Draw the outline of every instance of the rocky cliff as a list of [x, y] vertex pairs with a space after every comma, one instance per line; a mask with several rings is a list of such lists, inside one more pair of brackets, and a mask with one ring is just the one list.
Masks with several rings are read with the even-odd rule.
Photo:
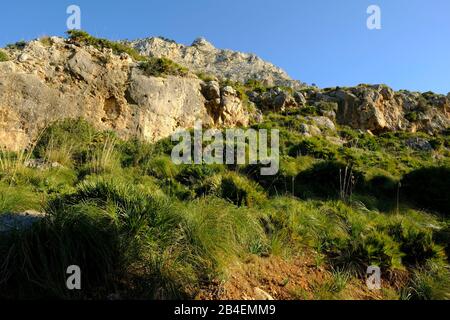
[[[89, 43], [54, 37], [7, 47], [3, 52], [9, 59], [0, 59], [0, 136], [0, 144], [10, 149], [25, 148], [47, 124], [59, 119], [84, 117], [98, 128], [114, 130], [123, 138], [138, 136], [148, 141], [154, 141], [168, 136], [179, 128], [191, 128], [196, 120], [202, 120], [204, 125], [218, 127], [245, 126], [262, 118], [260, 111], [281, 111], [296, 108], [312, 108], [314, 112], [338, 124], [371, 131], [375, 133], [392, 130], [424, 131], [435, 133], [447, 129], [450, 123], [450, 96], [402, 91], [396, 92], [384, 85], [362, 85], [352, 88], [338, 88], [321, 89], [303, 86], [289, 78], [285, 72], [253, 55], [217, 49], [203, 39], [197, 40], [191, 47], [158, 38], [129, 42], [145, 56], [169, 58], [182, 65], [188, 67], [190, 71], [182, 74], [148, 74], [142, 66], [143, 62], [128, 50], [119, 50], [109, 42], [101, 41]], [[204, 81], [202, 77], [196, 76], [198, 72], [213, 74], [215, 78]], [[258, 86], [238, 84], [226, 80], [238, 81], [242, 83], [258, 79]]]
[[156, 37], [133, 41], [128, 43], [143, 55], [155, 57], [165, 57], [187, 67], [194, 72], [212, 75], [222, 79], [227, 79], [244, 83], [250, 80], [257, 80], [268, 86], [284, 86], [298, 88], [302, 86], [300, 82], [291, 79], [286, 72], [270, 63], [263, 60], [256, 55], [215, 48], [210, 42], [203, 38], [199, 38], [194, 41], [191, 46], [186, 46], [173, 41]]
[[[54, 37], [42, 41], [36, 40], [19, 47], [11, 47], [5, 50], [11, 61], [0, 62], [0, 143], [10, 149], [18, 149], [27, 146], [41, 129], [57, 119], [82, 117], [87, 119], [98, 128], [115, 130], [122, 138], [137, 136], [148, 141], [154, 141], [168, 136], [179, 128], [191, 128], [196, 120], [202, 120], [206, 126], [222, 126], [248, 125], [249, 115], [235, 91], [230, 87], [221, 87], [217, 82], [209, 86], [192, 74], [182, 76], [147, 76], [140, 67], [140, 63], [135, 61], [126, 53], [116, 54], [109, 48], [97, 48], [93, 46], [84, 46], [66, 39]], [[209, 89], [206, 95], [212, 102], [207, 100], [202, 93]]]

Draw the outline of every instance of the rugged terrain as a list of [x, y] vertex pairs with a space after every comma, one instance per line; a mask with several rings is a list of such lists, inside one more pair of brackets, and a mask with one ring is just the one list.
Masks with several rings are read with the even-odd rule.
[[[374, 133], [401, 130], [412, 132], [421, 131], [433, 134], [445, 130], [450, 124], [449, 98], [443, 95], [402, 91], [396, 92], [384, 85], [362, 85], [352, 88], [336, 88], [322, 89], [304, 86], [290, 79], [286, 73], [253, 55], [217, 49], [203, 39], [197, 40], [191, 47], [158, 38], [130, 42], [142, 55], [137, 57], [128, 51], [88, 42], [74, 36], [69, 39], [53, 37], [10, 46], [5, 51], [9, 61], [0, 62], [0, 130], [1, 144], [9, 148], [18, 149], [26, 147], [46, 125], [59, 119], [83, 117], [100, 129], [112, 129], [124, 138], [137, 137], [153, 142], [166, 137], [178, 129], [192, 127], [196, 120], [202, 120], [205, 126], [246, 126], [250, 123], [262, 120], [258, 110], [280, 111], [314, 106], [320, 114], [341, 125], [348, 125], [356, 129], [369, 130]], [[189, 70], [180, 74], [146, 73], [141, 60], [146, 56], [171, 59]]]
[[[0, 298], [121, 299], [450, 299], [450, 197], [450, 139], [449, 96], [426, 92], [395, 91], [385, 85], [362, 84], [355, 87], [316, 88], [293, 80], [283, 71], [252, 55], [217, 49], [202, 38], [187, 47], [159, 37], [122, 43], [96, 38], [82, 31], [72, 31], [67, 38], [47, 37], [26, 43], [17, 43], [0, 50], [0, 286]], [[223, 130], [229, 127], [279, 130], [280, 171], [274, 176], [260, 176], [260, 165], [174, 165], [170, 155], [175, 144], [169, 137], [179, 128], [192, 128], [197, 119], [207, 126]], [[66, 285], [66, 267], [76, 264], [82, 269], [82, 291], [68, 291]], [[372, 291], [366, 286], [367, 266], [381, 267], [381, 289]]]

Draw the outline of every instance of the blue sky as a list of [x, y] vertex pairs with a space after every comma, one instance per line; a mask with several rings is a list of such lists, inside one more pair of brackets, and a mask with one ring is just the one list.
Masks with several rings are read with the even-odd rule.
[[[144, 0], [109, 1], [103, 0], [39, 1], [24, 0], [2, 2], [0, 17], [0, 46], [20, 40], [28, 40], [44, 35], [63, 35], [66, 30], [66, 7], [71, 4], [80, 5], [82, 12], [82, 28], [95, 35], [112, 39], [131, 39], [152, 36], [164, 36], [189, 45], [197, 36], [204, 36], [217, 47], [254, 53], [286, 70], [293, 78], [322, 86], [348, 86], [363, 83], [385, 83], [397, 89], [404, 89], [445, 93], [450, 92], [450, 0], [316, 0], [312, 1], [290, 0], [228, 0], [224, 1], [204, 0], [170, 0], [160, 1]], [[381, 7], [382, 30], [370, 30], [366, 28], [367, 7], [373, 3]]]

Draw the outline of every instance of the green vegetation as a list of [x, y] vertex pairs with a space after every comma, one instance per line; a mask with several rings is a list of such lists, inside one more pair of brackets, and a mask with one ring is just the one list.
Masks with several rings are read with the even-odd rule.
[[2, 62], [9, 61], [9, 57], [7, 53], [4, 51], [0, 49], [0, 62]]
[[46, 36], [42, 37], [39, 40], [43, 45], [48, 47], [52, 45], [52, 41], [50, 37]]
[[162, 76], [167, 75], [184, 76], [188, 73], [188, 69], [179, 65], [172, 61], [166, 58], [156, 58], [152, 57], [143, 62], [140, 64], [140, 68], [144, 71], [146, 75], [151, 76]]
[[188, 74], [188, 69], [177, 64], [169, 59], [165, 58], [146, 57], [141, 55], [133, 48], [124, 43], [111, 41], [106, 39], [97, 38], [84, 31], [78, 30], [71, 30], [67, 32], [71, 41], [84, 45], [92, 45], [98, 49], [109, 48], [116, 54], [126, 53], [133, 59], [140, 62], [140, 68], [149, 76], [163, 76], [167, 75], [184, 76]]
[[[376, 136], [340, 127], [332, 136], [338, 143], [323, 137], [305, 137], [300, 129], [308, 120], [297, 112], [283, 114], [267, 114], [264, 121], [253, 128], [280, 129], [280, 170], [276, 176], [259, 176], [260, 165], [175, 165], [169, 157], [173, 144], [168, 138], [152, 145], [136, 139], [123, 141], [111, 132], [99, 132], [83, 119], [57, 121], [44, 130], [33, 148], [20, 153], [0, 152], [0, 215], [34, 209], [48, 214], [30, 228], [0, 233], [0, 298], [32, 298], [104, 299], [114, 292], [123, 298], [164, 299], [192, 299], [202, 289], [215, 281], [227, 279], [229, 270], [235, 262], [245, 263], [250, 256], [267, 259], [278, 256], [290, 262], [302, 254], [310, 254], [318, 267], [328, 271], [330, 276], [322, 281], [313, 279], [309, 290], [295, 288], [292, 297], [312, 299], [337, 299], [347, 297], [351, 286], [364, 285], [366, 268], [372, 264], [382, 268], [383, 281], [388, 287], [379, 294], [388, 299], [449, 299], [450, 287], [449, 267], [450, 239], [448, 209], [449, 171], [448, 136], [432, 137], [422, 133], [388, 133]], [[65, 289], [66, 267], [74, 264], [79, 265], [83, 273], [83, 290], [77, 293]], [[405, 141], [413, 136], [428, 139], [434, 148], [430, 151], [415, 150], [406, 146]], [[43, 167], [31, 168], [29, 162], [43, 159]]]
[[146, 57], [142, 56], [134, 49], [122, 43], [110, 41], [110, 40], [93, 37], [93, 36], [86, 32], [81, 30], [69, 30], [67, 33], [72, 41], [78, 43], [82, 45], [91, 45], [99, 49], [107, 48], [112, 49], [115, 54], [125, 53], [132, 57], [135, 61], [145, 61]]

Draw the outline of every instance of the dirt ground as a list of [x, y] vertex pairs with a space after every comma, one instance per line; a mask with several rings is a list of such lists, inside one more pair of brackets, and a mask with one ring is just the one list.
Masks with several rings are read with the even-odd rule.
[[[311, 255], [306, 255], [287, 260], [273, 256], [265, 258], [251, 255], [246, 261], [230, 266], [227, 278], [221, 281], [217, 280], [200, 291], [196, 298], [202, 300], [266, 300], [271, 298], [278, 300], [343, 299], [359, 300], [363, 299], [381, 299], [386, 298], [386, 291], [370, 291], [367, 287], [364, 279], [349, 278], [344, 288], [337, 293], [327, 292], [326, 284], [333, 280], [332, 273], [323, 266], [317, 266]], [[383, 283], [384, 288], [388, 285]]]

